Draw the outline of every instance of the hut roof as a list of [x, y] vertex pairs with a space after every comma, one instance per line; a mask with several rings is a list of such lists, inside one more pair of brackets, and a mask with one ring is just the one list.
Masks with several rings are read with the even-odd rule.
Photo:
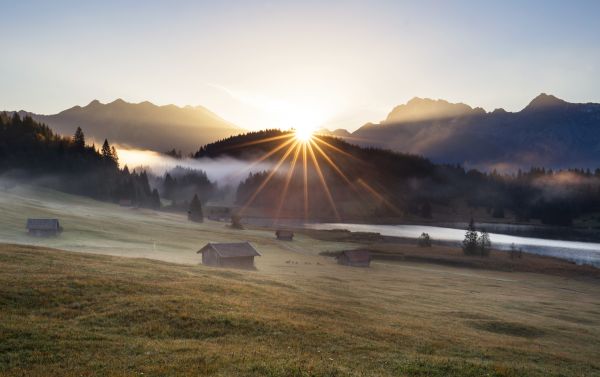
[[341, 252], [348, 258], [349, 262], [356, 263], [369, 262], [370, 260], [370, 252], [367, 250], [349, 250]]
[[58, 219], [33, 219], [29, 218], [31, 219], [27, 219], [27, 223], [26, 225], [27, 229], [32, 230], [59, 230], [60, 228]]
[[208, 243], [201, 249], [196, 253], [202, 253], [209, 249], [213, 249], [221, 258], [235, 258], [239, 257], [262, 256], [249, 242], [243, 242], [241, 243]]

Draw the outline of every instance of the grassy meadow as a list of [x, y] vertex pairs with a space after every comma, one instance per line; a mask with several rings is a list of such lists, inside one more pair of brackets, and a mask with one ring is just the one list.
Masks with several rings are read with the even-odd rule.
[[[202, 375], [229, 376], [600, 376], [600, 282], [593, 277], [577, 278], [535, 273], [498, 271], [406, 261], [375, 261], [368, 270], [339, 266], [319, 252], [355, 248], [357, 244], [299, 236], [294, 242], [279, 242], [266, 230], [233, 231], [218, 223], [190, 224], [180, 215], [125, 208], [37, 188], [21, 187], [0, 193], [0, 345], [0, 376], [173, 376]], [[207, 241], [250, 240], [262, 254], [254, 271], [216, 269], [199, 265], [196, 251]], [[53, 239], [31, 239], [24, 234], [26, 217], [60, 217], [65, 232]]]

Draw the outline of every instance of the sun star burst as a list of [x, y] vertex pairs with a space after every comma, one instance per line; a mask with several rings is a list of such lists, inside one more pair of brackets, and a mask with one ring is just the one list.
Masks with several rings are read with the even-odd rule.
[[314, 132], [312, 129], [308, 128], [301, 128], [295, 130], [295, 137], [299, 142], [306, 143], [310, 141], [313, 137]]
[[299, 128], [290, 132], [280, 135], [240, 144], [232, 148], [236, 148], [270, 142], [277, 142], [277, 145], [253, 162], [249, 168], [279, 153], [283, 154], [276, 161], [270, 172], [249, 197], [240, 210], [241, 214], [249, 207], [277, 173], [281, 169], [287, 169], [283, 176], [284, 182], [274, 217], [275, 223], [279, 221], [297, 164], [301, 172], [303, 191], [303, 205], [305, 222], [309, 220], [309, 170], [313, 170], [318, 180], [336, 220], [340, 221], [341, 217], [331, 190], [329, 186], [328, 178], [323, 170], [325, 165], [331, 168], [352, 190], [360, 201], [363, 192], [385, 205], [398, 211], [387, 199], [361, 178], [354, 183], [342, 170], [334, 160], [331, 151], [362, 163], [360, 159], [334, 145], [315, 134], [315, 130], [311, 128]]

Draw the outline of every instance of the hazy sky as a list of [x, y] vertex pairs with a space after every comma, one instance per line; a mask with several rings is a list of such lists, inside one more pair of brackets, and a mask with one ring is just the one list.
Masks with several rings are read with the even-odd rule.
[[158, 104], [202, 105], [242, 127], [253, 129], [272, 127], [288, 128], [300, 123], [355, 129], [368, 121], [380, 121], [395, 106], [415, 96], [446, 99], [492, 110], [497, 107], [520, 111], [537, 93], [548, 92], [570, 101], [600, 103], [600, 1], [310, 1], [95, 1], [52, 1], [0, 0], [0, 47], [0, 109], [54, 113], [77, 104], [84, 105], [95, 99], [108, 103], [118, 97], [135, 102], [148, 100]]

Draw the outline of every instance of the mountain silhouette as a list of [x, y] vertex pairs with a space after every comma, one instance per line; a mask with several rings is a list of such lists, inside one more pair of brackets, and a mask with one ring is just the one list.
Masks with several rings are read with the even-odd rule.
[[[111, 142], [132, 147], [164, 151], [174, 148], [189, 152], [196, 150], [198, 146], [242, 132], [243, 130], [228, 122], [201, 106], [194, 106], [179, 107], [174, 105], [158, 106], [146, 101], [139, 103], [128, 103], [120, 98], [110, 103], [104, 104], [97, 100], [93, 100], [86, 107], [76, 106], [53, 115], [44, 115], [28, 113], [33, 118], [48, 125], [59, 133], [65, 135], [72, 135], [78, 126], [82, 128], [87, 138], [100, 142], [107, 137]], [[20, 112], [22, 116], [26, 112]]]
[[390, 112], [386, 119], [378, 124], [366, 124], [351, 134], [352, 142], [359, 144], [386, 148], [397, 151], [422, 155], [436, 162], [463, 164], [467, 166], [488, 169], [494, 168], [505, 169], [528, 168], [534, 166], [543, 166], [556, 168], [577, 167], [598, 167], [600, 163], [600, 104], [590, 103], [570, 103], [551, 95], [542, 93], [531, 101], [522, 111], [510, 112], [500, 109], [489, 112], [463, 104], [456, 104], [441, 100], [414, 98], [407, 103], [396, 107]]

